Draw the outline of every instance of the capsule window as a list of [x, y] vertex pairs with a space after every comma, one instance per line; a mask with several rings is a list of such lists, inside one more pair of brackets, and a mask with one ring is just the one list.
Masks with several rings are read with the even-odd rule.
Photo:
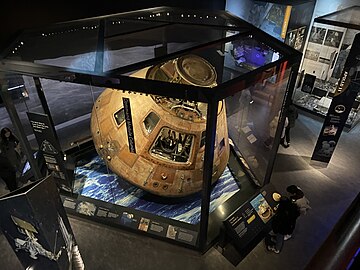
[[124, 108], [122, 108], [114, 114], [114, 117], [117, 125], [120, 126], [125, 120]]
[[148, 133], [151, 133], [159, 121], [160, 120], [158, 116], [153, 112], [150, 112], [143, 122], [145, 128]]

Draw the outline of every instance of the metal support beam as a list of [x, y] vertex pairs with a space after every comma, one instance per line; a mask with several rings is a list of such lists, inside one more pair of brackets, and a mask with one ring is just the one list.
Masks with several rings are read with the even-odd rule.
[[217, 113], [218, 109], [218, 102], [215, 97], [210, 99], [208, 104], [207, 117], [206, 130], [205, 149], [203, 171], [202, 195], [201, 208], [200, 230], [199, 243], [200, 250], [205, 251], [207, 243], [208, 223], [209, 216], [211, 188], [213, 167], [214, 152], [214, 148], [216, 135]]
[[103, 73], [104, 55], [104, 49], [105, 25], [105, 21], [103, 18], [99, 23], [98, 38], [97, 47], [95, 64], [95, 68], [94, 69], [96, 73]]
[[[47, 102], [46, 97], [43, 90], [41, 82], [39, 78], [40, 77], [33, 77], [33, 81], [34, 80], [37, 92], [40, 102], [45, 113], [46, 114], [47, 114], [53, 127], [55, 127], [54, 122], [51, 115], [50, 109]], [[58, 138], [57, 139], [59, 142]], [[55, 135], [56, 137], [56, 134]]]
[[349, 207], [341, 217], [319, 249], [309, 262], [305, 269], [308, 270], [329, 270], [327, 269], [336, 270], [349, 269], [348, 266], [359, 247], [360, 239], [360, 192]]

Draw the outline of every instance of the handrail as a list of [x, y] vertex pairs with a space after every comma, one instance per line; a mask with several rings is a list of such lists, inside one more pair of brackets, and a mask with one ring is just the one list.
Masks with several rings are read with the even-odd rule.
[[360, 192], [349, 207], [341, 217], [334, 227], [327, 238], [313, 257], [305, 269], [308, 270], [326, 270], [324, 269], [333, 270], [342, 270], [346, 269], [354, 255], [360, 246]]

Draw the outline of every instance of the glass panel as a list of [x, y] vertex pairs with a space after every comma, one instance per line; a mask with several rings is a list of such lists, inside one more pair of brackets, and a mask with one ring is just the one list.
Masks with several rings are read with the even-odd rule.
[[7, 57], [10, 59], [26, 61], [53, 66], [78, 69], [88, 71], [94, 71], [97, 49], [99, 22], [96, 20], [87, 22], [74, 23], [49, 27], [41, 31], [25, 32], [14, 46]]
[[58, 81], [46, 79], [40, 79], [40, 80], [46, 99], [60, 142], [63, 151], [70, 149], [74, 146], [85, 142], [91, 140], [90, 123], [91, 115], [94, 99], [103, 91], [103, 87], [95, 87], [91, 86]]
[[[28, 76], [23, 76], [15, 74], [10, 74], [12, 75], [7, 75], [11, 78], [8, 82], [10, 87], [10, 94], [12, 97], [16, 110], [25, 133], [30, 143], [32, 148], [37, 150], [37, 144], [31, 127], [28, 119], [27, 112], [31, 111], [39, 113], [44, 113], [41, 103], [39, 99], [33, 78]], [[10, 118], [4, 118], [5, 122], [2, 122], [3, 126], [12, 125]], [[2, 108], [5, 110], [5, 107]]]
[[163, 26], [167, 25], [164, 23], [160, 23], [154, 22], [150, 23], [146, 21], [141, 21], [129, 20], [122, 18], [122, 16], [116, 17], [118, 16], [112, 17], [106, 18], [105, 37], [106, 38], [110, 38], [114, 36], [125, 34], [148, 29], [149, 28], [158, 27], [163, 25]]
[[[270, 150], [272, 149], [279, 120], [280, 110], [281, 110], [290, 72], [290, 67], [281, 66], [281, 68], [264, 71], [257, 81], [249, 83], [252, 84], [231, 97], [226, 98], [227, 117], [229, 132], [229, 136], [232, 143], [240, 152], [242, 156], [238, 157], [252, 172], [260, 182], [264, 181], [270, 156]], [[242, 89], [244, 85], [248, 85], [248, 83], [241, 82], [238, 88]]]
[[204, 24], [211, 25], [226, 26], [247, 27], [243, 22], [239, 20], [235, 20], [225, 13], [221, 12], [216, 12], [208, 10], [204, 11], [198, 10], [196, 11], [169, 9], [164, 10], [160, 9], [138, 12], [133, 14], [125, 15], [127, 17], [135, 18], [141, 20], [167, 21], [168, 22], [190, 23], [197, 24]]
[[116, 35], [105, 39], [104, 71], [107, 71], [148, 60], [159, 56], [159, 54], [164, 55], [168, 53], [173, 53], [199, 45], [229, 36], [237, 34], [237, 31], [228, 31], [220, 29], [216, 29], [203, 26], [193, 25], [168, 25], [138, 32], [121, 35]]
[[222, 43], [221, 42], [194, 51], [179, 57], [146, 69], [146, 78], [151, 79], [176, 83], [194, 85], [204, 87], [213, 87], [218, 84], [226, 82], [261, 67], [276, 61], [282, 57], [282, 55], [263, 43], [259, 41], [252, 36], [234, 38], [234, 40]]
[[[108, 88], [103, 91], [95, 100], [91, 117], [91, 131], [95, 148], [92, 152], [77, 158], [75, 173], [74, 189], [76, 193], [97, 200], [127, 207], [126, 213], [132, 215], [132, 208], [141, 211], [147, 212], [153, 215], [152, 221], [156, 221], [156, 215], [192, 224], [200, 223], [201, 203], [201, 193], [203, 177], [203, 168], [205, 148], [207, 104], [193, 101], [161, 96], [144, 95], [134, 92], [121, 91]], [[221, 119], [218, 125], [218, 130], [212, 182], [213, 186], [210, 208], [211, 212], [239, 190], [237, 183], [227, 167], [229, 152], [229, 146], [227, 138], [226, 113], [224, 105], [220, 101], [218, 113]], [[118, 125], [114, 117], [109, 117], [124, 109], [126, 124]], [[141, 70], [130, 76], [143, 77], [147, 73]], [[124, 107], [123, 100], [130, 105], [131, 113]], [[162, 80], [169, 80], [165, 75]], [[152, 131], [148, 133], [149, 127]]]
[[144, 126], [147, 132], [150, 133], [152, 132], [155, 126], [156, 126], [160, 119], [155, 113], [151, 112], [150, 113], [145, 119], [144, 122]]
[[353, 6], [355, 7], [348, 8], [344, 10], [341, 10], [332, 14], [326, 15], [319, 18], [319, 19], [328, 21], [330, 25], [332, 21], [335, 22], [347, 23], [360, 26], [360, 7], [358, 6]]
[[225, 44], [224, 69], [222, 82], [224, 82], [231, 79], [255, 69], [275, 61], [282, 57], [279, 53], [274, 50], [264, 43], [257, 40], [251, 36], [246, 37], [232, 41]]
[[[91, 129], [95, 148], [93, 152], [82, 156], [76, 163], [74, 188], [75, 192], [93, 199], [128, 207], [127, 213], [131, 213], [132, 208], [142, 211], [192, 224], [198, 223], [200, 219], [200, 213], [204, 146], [201, 154], [198, 154], [202, 134], [206, 127], [206, 119], [190, 118], [186, 116], [195, 112], [184, 107], [179, 107], [172, 112], [167, 105], [172, 99], [160, 96], [142, 95], [135, 92], [130, 93], [108, 88], [99, 95], [93, 107]], [[124, 110], [127, 125], [123, 124], [119, 126], [109, 115]], [[196, 104], [196, 102], [178, 100], [174, 101], [177, 105], [182, 104]], [[123, 105], [123, 100], [130, 105], [131, 114], [129, 114], [128, 107]], [[181, 116], [179, 112], [181, 109], [185, 113]], [[132, 131], [130, 131], [129, 122], [131, 121]], [[147, 128], [145, 123], [150, 123]], [[149, 126], [152, 130], [149, 134]], [[156, 222], [156, 217], [152, 220]], [[206, 107], [204, 112], [206, 116]]]
[[[16, 113], [17, 113], [24, 132], [24, 136], [30, 142], [30, 146], [32, 150], [33, 156], [37, 161], [36, 161], [39, 166], [41, 165], [42, 159], [41, 155], [38, 155], [38, 146], [27, 116], [27, 112], [31, 111], [39, 113], [43, 113], [44, 112], [37, 94], [34, 81], [31, 77], [8, 73], [5, 76], [8, 87], [9, 93], [15, 107]], [[25, 184], [30, 180], [28, 179], [34, 180], [32, 171], [29, 163], [28, 158], [25, 154], [24, 148], [19, 141], [20, 134], [17, 134], [14, 124], [11, 120], [5, 106], [0, 96], [0, 117], [1, 129], [8, 128], [14, 136], [9, 142], [5, 142], [6, 140], [0, 138], [0, 142], [3, 154], [5, 154], [10, 162], [16, 169], [17, 186]]]

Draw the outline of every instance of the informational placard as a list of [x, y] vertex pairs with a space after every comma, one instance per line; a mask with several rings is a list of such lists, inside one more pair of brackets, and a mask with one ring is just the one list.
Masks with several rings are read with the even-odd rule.
[[[46, 179], [35, 182], [0, 199], [0, 227], [19, 260], [25, 269], [33, 269], [46, 270], [50, 269], [59, 270], [67, 270], [72, 269], [72, 258], [76, 244], [72, 230], [52, 176], [48, 176]], [[82, 258], [77, 257], [78, 260]]]
[[66, 189], [70, 189], [71, 183], [66, 168], [64, 160], [64, 156], [61, 150], [60, 145], [55, 134], [55, 131], [48, 116], [48, 115], [39, 113], [27, 112], [28, 117], [37, 141], [39, 146], [39, 149], [42, 153], [44, 157], [47, 167], [52, 173], [59, 186]]
[[154, 236], [168, 239], [187, 244], [192, 246], [196, 246], [198, 238], [198, 232], [180, 224], [183, 224], [174, 220], [170, 220], [158, 217], [158, 216], [147, 213], [145, 214], [140, 211], [133, 209], [120, 206], [113, 206], [109, 208], [102, 202], [84, 197], [76, 198], [78, 199], [65, 197], [63, 199], [63, 206], [72, 213], [88, 216], [88, 217], [97, 221], [118, 225], [140, 232], [149, 234]]
[[128, 141], [129, 147], [129, 151], [132, 153], [136, 153], [135, 142], [134, 132], [133, 129], [132, 116], [131, 112], [130, 99], [128, 98], [124, 98], [123, 96], [123, 102], [125, 119], [127, 131]]
[[323, 162], [325, 164], [329, 163], [335, 149], [352, 107], [357, 95], [360, 90], [360, 32], [355, 37], [341, 76], [335, 93], [326, 116], [311, 159], [317, 161]]
[[274, 215], [277, 204], [272, 195], [276, 191], [272, 185], [267, 185], [261, 192], [257, 194], [250, 200], [243, 205], [228, 218], [224, 222], [225, 227], [228, 235], [230, 235], [239, 251], [243, 251], [248, 250], [251, 244], [255, 245], [256, 238], [262, 234], [270, 230], [270, 221]]

